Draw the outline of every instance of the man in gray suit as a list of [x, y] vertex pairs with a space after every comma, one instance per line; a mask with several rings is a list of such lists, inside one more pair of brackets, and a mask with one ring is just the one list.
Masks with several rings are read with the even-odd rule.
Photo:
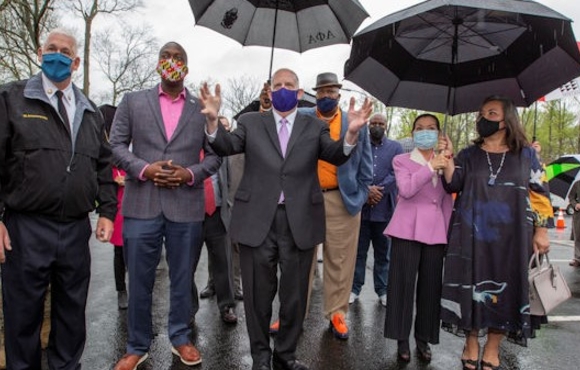
[[[161, 47], [157, 69], [161, 77], [161, 83], [154, 88], [125, 95], [117, 110], [112, 128], [110, 141], [116, 166], [127, 171], [126, 185], [122, 207], [124, 222], [123, 234], [125, 258], [129, 276], [129, 295], [127, 352], [117, 364], [114, 370], [132, 370], [147, 358], [152, 338], [151, 305], [155, 273], [164, 243], [170, 278], [170, 306], [168, 330], [173, 352], [186, 366], [201, 363], [201, 355], [190, 342], [191, 330], [188, 325], [192, 310], [192, 275], [198, 262], [201, 245], [202, 227], [205, 213], [203, 181], [217, 171], [221, 162], [207, 143], [204, 132], [206, 118], [201, 112], [200, 102], [185, 89], [183, 80], [187, 72], [187, 55], [179, 44], [171, 42]], [[205, 159], [200, 160], [200, 155], [203, 150]]]
[[[350, 125], [347, 133], [343, 139], [335, 141], [330, 138], [328, 126], [318, 119], [297, 112], [297, 104], [303, 93], [296, 74], [288, 69], [280, 69], [272, 76], [272, 89], [269, 93], [274, 110], [262, 113], [249, 113], [240, 117], [237, 129], [229, 133], [216, 121], [220, 102], [219, 88], [213, 96], [205, 84], [200, 93], [207, 119], [207, 132], [211, 145], [218, 154], [224, 156], [244, 152], [246, 160], [244, 174], [235, 196], [230, 229], [232, 239], [239, 243], [244, 291], [244, 302], [254, 370], [269, 370], [271, 358], [274, 369], [293, 370], [309, 369], [295, 358], [295, 352], [306, 310], [309, 274], [315, 245], [322, 242], [325, 236], [325, 223], [324, 202], [316, 171], [319, 158], [337, 165], [344, 163], [357, 142], [358, 134], [370, 115], [373, 106], [367, 99], [360, 110], [355, 110], [353, 98], [348, 114]], [[272, 357], [268, 329], [272, 311], [272, 304], [278, 285], [277, 272], [280, 265], [280, 327]]]
[[[229, 184], [229, 170], [228, 161], [224, 160], [217, 173], [204, 181], [204, 185], [206, 189], [206, 213], [203, 225], [203, 237], [208, 253], [208, 269], [211, 279], [211, 285], [217, 296], [217, 303], [221, 319], [228, 324], [237, 324], [237, 317], [235, 313], [235, 307], [232, 277], [232, 249], [228, 231], [230, 223]], [[197, 290], [194, 290], [192, 299], [195, 308], [199, 305]], [[220, 116], [220, 124], [230, 126], [226, 117]]]

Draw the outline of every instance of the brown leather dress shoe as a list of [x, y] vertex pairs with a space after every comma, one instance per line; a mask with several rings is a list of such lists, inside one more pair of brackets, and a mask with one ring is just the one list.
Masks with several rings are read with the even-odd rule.
[[127, 353], [118, 361], [113, 370], [135, 370], [142, 363], [148, 358], [148, 352], [142, 355], [130, 354]]
[[189, 343], [176, 347], [172, 347], [172, 353], [178, 356], [183, 364], [190, 366], [196, 365], [201, 363], [202, 361], [199, 351], [190, 343]]
[[229, 307], [227, 308], [221, 312], [221, 320], [228, 324], [236, 324], [238, 320], [233, 308]]

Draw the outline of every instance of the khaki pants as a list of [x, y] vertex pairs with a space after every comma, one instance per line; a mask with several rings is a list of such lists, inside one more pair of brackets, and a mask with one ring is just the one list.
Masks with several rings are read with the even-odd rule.
[[[346, 315], [349, 305], [348, 301], [351, 292], [356, 261], [360, 223], [360, 212], [353, 216], [345, 208], [339, 191], [324, 192], [326, 223], [326, 237], [323, 247], [323, 295], [324, 303], [323, 308], [325, 317], [330, 320], [333, 314], [339, 312]], [[317, 267], [317, 253], [314, 253], [311, 275], [310, 275], [309, 298], [312, 288], [314, 272]]]

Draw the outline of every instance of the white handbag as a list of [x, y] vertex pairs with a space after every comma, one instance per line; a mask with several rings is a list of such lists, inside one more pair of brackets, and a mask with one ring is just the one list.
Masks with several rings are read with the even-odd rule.
[[571, 297], [571, 293], [567, 284], [558, 267], [551, 264], [549, 260], [548, 254], [544, 254], [541, 263], [538, 252], [530, 257], [529, 268], [529, 293], [530, 315], [543, 316], [548, 314], [556, 307]]

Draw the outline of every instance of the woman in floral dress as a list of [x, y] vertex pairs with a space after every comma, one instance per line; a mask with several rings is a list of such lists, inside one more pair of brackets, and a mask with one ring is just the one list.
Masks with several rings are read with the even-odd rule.
[[[503, 97], [495, 96], [486, 99], [483, 103], [477, 123], [478, 137], [472, 145], [461, 151], [444, 170], [444, 186], [447, 191], [457, 193], [450, 229], [449, 244], [446, 257], [442, 298], [442, 314], [443, 328], [466, 338], [462, 359], [464, 369], [478, 369], [480, 359], [479, 336], [487, 334], [481, 361], [481, 370], [490, 370], [500, 368], [499, 346], [502, 339], [507, 336], [523, 346], [543, 319], [529, 315], [528, 280], [527, 268], [530, 256], [535, 251], [545, 253], [550, 249], [547, 228], [553, 227], [553, 214], [547, 191], [544, 185], [544, 174], [534, 150], [529, 146], [513, 102]], [[451, 142], [441, 138], [447, 146], [447, 152], [452, 152]]]

